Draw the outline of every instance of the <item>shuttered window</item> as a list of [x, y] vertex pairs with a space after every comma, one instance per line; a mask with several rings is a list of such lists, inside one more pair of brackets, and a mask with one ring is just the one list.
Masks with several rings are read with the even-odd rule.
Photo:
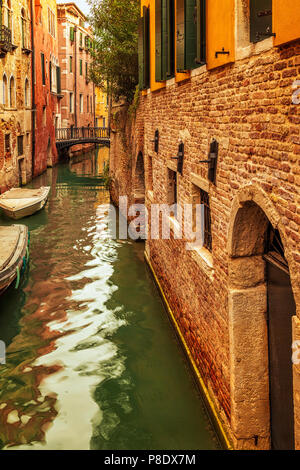
[[300, 4], [299, 0], [273, 0], [273, 31], [276, 35], [273, 43], [277, 46], [290, 42], [300, 38]]
[[44, 53], [41, 53], [41, 64], [42, 80], [42, 84], [45, 85], [45, 58]]
[[235, 58], [235, 0], [206, 0], [206, 16], [207, 20], [206, 24], [207, 52], [207, 68], [211, 69], [234, 62]]
[[139, 69], [139, 88], [142, 90], [148, 88], [150, 83], [150, 42], [149, 19], [149, 8], [143, 6], [143, 17], [141, 17], [139, 21], [138, 36], [138, 47]]
[[206, 0], [177, 0], [177, 13], [176, 36], [177, 64], [177, 71], [181, 72], [192, 69], [200, 65], [205, 63], [206, 52], [206, 43], [205, 39], [206, 35], [206, 30], [205, 26], [206, 18]]
[[79, 66], [80, 71], [80, 75], [82, 75], [82, 60], [81, 58], [79, 62], [80, 68]]
[[74, 27], [70, 27], [70, 40], [73, 41], [74, 41]]
[[175, 27], [175, 23], [174, 0], [156, 0], [155, 3], [155, 77], [156, 81], [163, 81], [173, 76], [175, 69], [174, 33]]
[[265, 39], [271, 35], [272, 31], [272, 0], [250, 0], [250, 41], [255, 43]]

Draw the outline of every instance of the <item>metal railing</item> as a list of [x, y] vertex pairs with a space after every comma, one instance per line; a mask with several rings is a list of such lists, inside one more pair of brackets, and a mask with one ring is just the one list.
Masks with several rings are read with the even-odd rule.
[[109, 139], [110, 135], [110, 130], [106, 127], [95, 127], [97, 128], [89, 127], [80, 127], [76, 128], [56, 128], [56, 140], [59, 141], [80, 140], [91, 139]]
[[3, 51], [7, 52], [11, 50], [12, 46], [12, 34], [11, 29], [4, 25], [1, 25], [0, 28], [0, 49]]

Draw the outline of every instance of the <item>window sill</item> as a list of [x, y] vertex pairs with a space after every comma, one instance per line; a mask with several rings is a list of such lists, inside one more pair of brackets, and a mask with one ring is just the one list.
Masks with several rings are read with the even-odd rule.
[[174, 232], [173, 233], [179, 238], [177, 239], [182, 238], [182, 232], [181, 227], [178, 221], [175, 217], [176, 216], [169, 216], [170, 225], [170, 229]]
[[250, 41], [245, 47], [241, 47], [241, 46], [237, 48], [236, 56], [236, 60], [239, 60], [247, 58], [267, 51], [272, 49], [274, 44], [274, 39], [273, 37], [269, 37], [265, 39], [256, 43], [252, 43]]
[[207, 67], [205, 63], [204, 65], [199, 65], [199, 67], [195, 68], [192, 70], [191, 69], [190, 75], [191, 73], [191, 78], [195, 77], [196, 76], [200, 75], [206, 72], [207, 71]]
[[193, 258], [197, 263], [202, 271], [211, 279], [213, 278], [214, 272], [213, 263], [213, 259], [212, 255], [210, 251], [203, 247], [196, 247], [192, 250], [190, 250], [191, 255]]

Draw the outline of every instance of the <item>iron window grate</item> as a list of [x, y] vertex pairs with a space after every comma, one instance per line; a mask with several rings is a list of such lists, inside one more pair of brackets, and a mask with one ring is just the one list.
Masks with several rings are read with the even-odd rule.
[[210, 251], [212, 250], [212, 244], [211, 223], [211, 215], [210, 211], [209, 194], [205, 191], [201, 189], [200, 190], [200, 201], [202, 205], [203, 203], [204, 209], [204, 237], [203, 246]]

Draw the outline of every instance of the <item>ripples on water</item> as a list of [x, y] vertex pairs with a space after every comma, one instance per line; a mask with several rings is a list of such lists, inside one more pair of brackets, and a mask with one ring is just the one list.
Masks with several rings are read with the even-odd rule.
[[[31, 264], [20, 289], [16, 292], [12, 287], [0, 300], [0, 336], [7, 344], [7, 364], [0, 367], [0, 447], [26, 449], [210, 449], [218, 448], [218, 443], [201, 403], [180, 348], [170, 325], [158, 294], [143, 260], [143, 245], [139, 243], [111, 239], [108, 227], [108, 210], [109, 197], [98, 176], [103, 149], [98, 152], [98, 161], [93, 151], [71, 166], [63, 165], [53, 169], [32, 183], [36, 187], [45, 184], [51, 184], [51, 194], [45, 210], [21, 222], [28, 225], [31, 232]], [[12, 223], [2, 217], [1, 223]]]

